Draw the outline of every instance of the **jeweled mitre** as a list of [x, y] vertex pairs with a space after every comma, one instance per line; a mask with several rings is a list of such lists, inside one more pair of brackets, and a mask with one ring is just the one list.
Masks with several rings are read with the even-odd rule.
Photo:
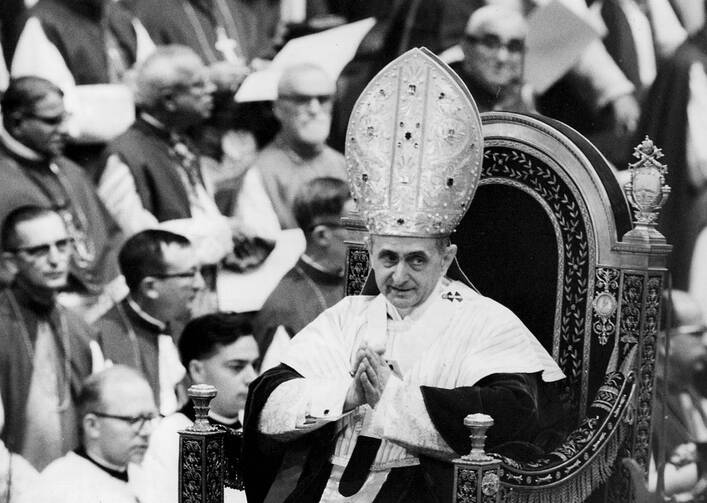
[[354, 198], [370, 232], [374, 234], [402, 236], [446, 236], [453, 231], [469, 207], [479, 181], [483, 154], [483, 137], [479, 112], [467, 88], [450, 68], [426, 49], [411, 49], [389, 64], [372, 79], [356, 102], [348, 124], [345, 152], [349, 179]]

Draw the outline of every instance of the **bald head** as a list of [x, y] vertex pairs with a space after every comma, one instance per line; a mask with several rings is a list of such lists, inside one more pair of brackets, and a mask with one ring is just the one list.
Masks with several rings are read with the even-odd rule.
[[116, 365], [92, 375], [85, 381], [77, 401], [77, 405], [83, 433], [83, 442], [85, 450], [92, 458], [117, 467], [125, 467], [130, 462], [140, 462], [144, 456], [152, 429], [152, 420], [157, 416], [157, 412], [152, 389], [144, 377], [134, 369], [121, 365]]

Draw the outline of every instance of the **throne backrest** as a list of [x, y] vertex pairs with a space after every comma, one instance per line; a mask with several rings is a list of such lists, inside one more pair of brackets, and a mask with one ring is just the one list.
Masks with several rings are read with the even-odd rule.
[[[480, 292], [507, 306], [520, 318], [554, 358], [567, 376], [559, 391], [570, 414], [568, 427], [572, 427], [581, 419], [600, 386], [612, 356], [624, 356], [629, 347], [616, 340], [620, 311], [619, 286], [621, 258], [616, 245], [632, 226], [628, 203], [608, 163], [586, 139], [562, 124], [547, 119], [508, 114], [483, 114], [485, 149], [481, 183], [469, 210], [452, 238], [459, 248], [458, 257], [461, 268]], [[607, 293], [599, 300], [607, 311], [602, 315], [596, 312], [594, 301], [601, 292]]]
[[[479, 291], [512, 309], [549, 351], [567, 376], [558, 387], [568, 411], [567, 426], [571, 430], [583, 420], [607, 373], [620, 368], [627, 355], [636, 347], [636, 425], [626, 449], [647, 467], [651, 426], [650, 403], [654, 392], [655, 340], [659, 323], [661, 294], [666, 281], [665, 258], [670, 248], [664, 243], [636, 242], [624, 236], [634, 228], [631, 211], [622, 187], [604, 157], [583, 137], [566, 125], [550, 119], [503, 112], [482, 113], [484, 133], [484, 158], [482, 180], [467, 214], [451, 238], [459, 248], [457, 255], [461, 268]], [[354, 231], [348, 251], [346, 294], [359, 294], [368, 273], [368, 258], [363, 244], [364, 228], [353, 219], [347, 223]]]

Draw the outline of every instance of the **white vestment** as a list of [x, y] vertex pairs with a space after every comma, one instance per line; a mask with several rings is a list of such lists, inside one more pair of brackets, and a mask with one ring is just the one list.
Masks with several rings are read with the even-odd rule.
[[64, 456], [52, 462], [41, 474], [38, 480], [34, 491], [29, 491], [22, 503], [140, 503], [149, 503], [149, 501], [138, 497], [131, 484], [112, 476], [87, 459], [73, 452], [69, 452]]
[[[392, 468], [419, 464], [418, 453], [449, 459], [457, 456], [435, 428], [425, 407], [420, 385], [449, 389], [472, 386], [485, 377], [498, 373], [541, 373], [544, 381], [556, 381], [565, 376], [538, 341], [512, 312], [498, 303], [475, 292], [463, 284], [443, 278], [428, 299], [402, 320], [397, 311], [382, 295], [347, 297], [323, 313], [294, 337], [283, 363], [291, 367], [305, 378], [283, 382], [269, 397], [260, 417], [259, 428], [264, 434], [287, 440], [337, 420], [339, 432], [331, 461], [334, 467], [321, 501], [372, 501]], [[383, 353], [384, 357], [402, 376], [392, 375], [375, 409], [365, 404], [342, 416], [346, 393], [353, 380], [350, 374], [357, 349], [364, 343]], [[351, 455], [359, 434], [380, 438], [382, 442], [366, 482], [359, 493], [347, 499], [337, 492], [338, 480]]]

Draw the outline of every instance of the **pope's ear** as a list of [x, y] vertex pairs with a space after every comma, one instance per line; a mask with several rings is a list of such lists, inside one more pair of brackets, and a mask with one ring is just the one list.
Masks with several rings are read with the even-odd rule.
[[458, 248], [456, 244], [451, 244], [447, 246], [445, 251], [443, 260], [444, 262], [444, 270], [446, 271], [453, 261], [456, 256]]

